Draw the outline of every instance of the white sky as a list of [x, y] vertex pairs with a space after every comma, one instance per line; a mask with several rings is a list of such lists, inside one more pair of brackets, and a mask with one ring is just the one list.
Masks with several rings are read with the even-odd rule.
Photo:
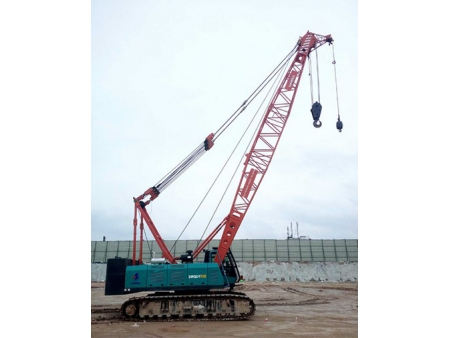
[[[73, 294], [90, 306], [90, 239], [131, 239], [132, 198], [155, 183], [207, 135], [217, 129], [307, 30], [321, 34], [332, 34], [335, 40], [340, 106], [344, 129], [340, 134], [335, 129], [335, 105], [328, 98], [334, 91], [325, 89], [326, 66], [321, 66], [324, 127], [318, 130], [311, 125], [308, 82], [304, 76], [294, 110], [268, 173], [237, 236], [284, 238], [288, 223], [299, 221], [302, 234], [318, 238], [341, 237], [359, 238], [359, 294], [358, 335], [362, 337], [385, 336], [440, 336], [446, 331], [447, 313], [440, 308], [449, 301], [445, 276], [445, 259], [448, 255], [446, 230], [450, 223], [448, 209], [449, 184], [447, 82], [450, 75], [446, 39], [448, 15], [445, 2], [359, 1], [357, 11], [355, 1], [271, 1], [239, 2], [240, 7], [232, 7], [233, 2], [195, 1], [122, 1], [128, 7], [118, 10], [116, 1], [72, 1], [48, 1], [8, 1], [0, 4], [0, 110], [2, 118], [0, 126], [2, 209], [2, 235], [5, 257], [2, 289], [26, 293], [52, 322], [36, 315], [10, 318], [4, 336], [12, 329], [22, 333], [34, 333], [37, 328], [49, 333], [83, 312], [86, 316], [74, 330], [89, 335], [89, 312], [76, 307], [58, 314], [46, 306], [50, 288], [62, 295]], [[198, 185], [196, 167], [208, 174], [221, 152], [218, 144], [155, 201], [151, 214], [167, 238], [176, 238], [189, 216], [178, 215], [193, 193], [192, 180]], [[5, 292], [3, 301], [17, 314], [22, 310], [16, 292]], [[98, 228], [90, 218], [96, 213], [108, 218], [108, 227]], [[153, 10], [136, 11], [132, 4], [153, 5]], [[322, 46], [319, 55], [325, 62], [326, 47]], [[188, 233], [195, 238], [202, 224]], [[345, 219], [351, 220], [350, 228], [341, 225]], [[165, 3], [173, 5], [168, 10], [161, 7]], [[302, 189], [290, 189], [294, 182]], [[312, 206], [318, 212], [307, 214]], [[96, 41], [95, 32], [104, 39]]]
[[[235, 238], [285, 238], [292, 221], [294, 234], [305, 235], [314, 238], [358, 238], [357, 123], [357, 64], [358, 60], [357, 1], [281, 1], [175, 1], [92, 1], [92, 209], [91, 240], [128, 240], [132, 238], [133, 198], [155, 184], [210, 134], [216, 131], [287, 54], [293, 48], [299, 37], [309, 31], [322, 35], [333, 34], [336, 63], [339, 109], [344, 128], [341, 134], [336, 129], [337, 103], [331, 46], [325, 45], [318, 49], [319, 61], [320, 98], [323, 108], [321, 129], [312, 127], [310, 81], [306, 67], [291, 115], [268, 172]], [[176, 239], [188, 222], [229, 153], [229, 148], [259, 104], [255, 104], [218, 141], [213, 149], [168, 188], [147, 208], [163, 239]], [[224, 190], [223, 184], [210, 197], [193, 219], [181, 239], [200, 239]], [[237, 181], [231, 188], [207, 231], [207, 235], [228, 214], [237, 186]], [[318, 99], [316, 72], [314, 72], [314, 101]]]

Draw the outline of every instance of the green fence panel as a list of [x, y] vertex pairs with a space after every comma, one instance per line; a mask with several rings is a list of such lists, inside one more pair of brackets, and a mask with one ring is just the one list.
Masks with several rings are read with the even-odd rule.
[[[334, 262], [358, 262], [358, 239], [341, 239], [337, 240], [331, 239], [301, 239], [291, 238], [286, 240], [264, 239], [240, 239], [234, 240], [231, 249], [235, 257], [236, 261], [259, 261]], [[91, 263], [105, 263], [107, 259], [117, 257], [128, 258], [132, 258], [133, 254], [133, 246], [132, 241], [91, 241]], [[167, 247], [175, 257], [186, 253], [187, 250], [194, 250], [202, 241], [194, 240], [181, 240], [177, 242], [174, 240], [169, 240], [165, 242]], [[155, 240], [143, 241], [143, 262], [149, 262], [152, 257], [162, 257], [162, 253]], [[210, 250], [214, 247], [217, 247], [220, 241], [219, 239], [214, 239], [204, 248]], [[195, 260], [203, 262], [204, 254], [202, 251]], [[136, 259], [139, 255], [139, 240], [136, 244]]]

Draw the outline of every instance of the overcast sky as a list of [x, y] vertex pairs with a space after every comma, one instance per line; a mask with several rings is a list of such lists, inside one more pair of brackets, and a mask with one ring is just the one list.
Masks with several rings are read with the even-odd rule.
[[[311, 90], [308, 66], [303, 75], [291, 115], [270, 167], [235, 238], [285, 239], [292, 223], [293, 235], [327, 239], [358, 238], [357, 64], [358, 60], [357, 1], [265, 1], [92, 1], [92, 98], [91, 161], [92, 207], [91, 240], [132, 240], [133, 199], [155, 184], [202, 142], [208, 134], [217, 130], [294, 47], [299, 37], [308, 31], [323, 35], [331, 34], [335, 41], [334, 52], [336, 62], [337, 92], [333, 62], [333, 47], [325, 45], [318, 49], [319, 79], [316, 70], [317, 63], [313, 63], [313, 101], [321, 100], [323, 128], [313, 128], [311, 113]], [[229, 155], [229, 151], [258, 106], [254, 103], [218, 140], [215, 146], [147, 207], [163, 239], [178, 238]], [[229, 212], [238, 183], [234, 181], [213, 218], [213, 213], [225, 186], [214, 188], [182, 235], [180, 239], [197, 239], [211, 231]], [[338, 107], [344, 127], [341, 134], [336, 128]], [[146, 226], [147, 237], [153, 239]]]

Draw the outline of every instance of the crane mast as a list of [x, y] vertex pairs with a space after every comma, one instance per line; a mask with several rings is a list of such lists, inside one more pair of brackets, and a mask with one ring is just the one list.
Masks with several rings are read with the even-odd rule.
[[[194, 258], [201, 252], [222, 228], [224, 228], [215, 259], [216, 262], [221, 263], [227, 253], [264, 177], [270, 164], [290, 114], [307, 58], [311, 52], [324, 44], [333, 42], [331, 35], [324, 36], [308, 32], [300, 38], [297, 44], [297, 50], [296, 54], [266, 111], [259, 129], [244, 162], [244, 167], [236, 193], [229, 213], [223, 220], [193, 253]], [[316, 124], [316, 119], [313, 114], [316, 128], [321, 126]]]

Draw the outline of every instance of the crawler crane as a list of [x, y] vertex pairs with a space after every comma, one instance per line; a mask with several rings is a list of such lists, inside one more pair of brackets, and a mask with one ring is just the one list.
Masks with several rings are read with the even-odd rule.
[[[151, 292], [147, 295], [130, 298], [121, 307], [122, 315], [128, 318], [140, 318], [148, 321], [197, 319], [198, 320], [239, 320], [248, 318], [255, 313], [255, 303], [244, 293], [234, 291], [234, 287], [241, 279], [237, 264], [230, 249], [234, 239], [268, 169], [290, 114], [305, 65], [310, 53], [326, 43], [331, 45], [333, 41], [331, 35], [319, 35], [309, 32], [299, 38], [294, 48], [283, 62], [287, 67], [262, 119], [248, 152], [245, 157], [244, 166], [230, 211], [197, 248], [175, 258], [161, 237], [146, 208], [149, 203], [159, 197], [163, 190], [201, 156], [212, 148], [220, 132], [212, 133], [177, 167], [162, 180], [134, 199], [134, 218], [133, 257], [108, 259], [105, 291], [106, 295], [130, 294], [141, 292]], [[153, 258], [149, 264], [142, 263], [142, 240], [143, 222], [145, 222], [162, 252], [162, 258]], [[318, 128], [323, 124], [319, 121], [322, 106], [316, 101], [312, 106], [311, 111], [314, 126]], [[222, 230], [220, 244], [210, 250], [205, 249], [211, 241]], [[138, 216], [140, 216], [141, 241], [137, 259], [137, 238]], [[202, 251], [205, 257], [203, 263], [194, 261]], [[343, 124], [338, 117], [337, 128], [340, 132]], [[247, 100], [241, 107], [241, 111], [246, 108]]]

